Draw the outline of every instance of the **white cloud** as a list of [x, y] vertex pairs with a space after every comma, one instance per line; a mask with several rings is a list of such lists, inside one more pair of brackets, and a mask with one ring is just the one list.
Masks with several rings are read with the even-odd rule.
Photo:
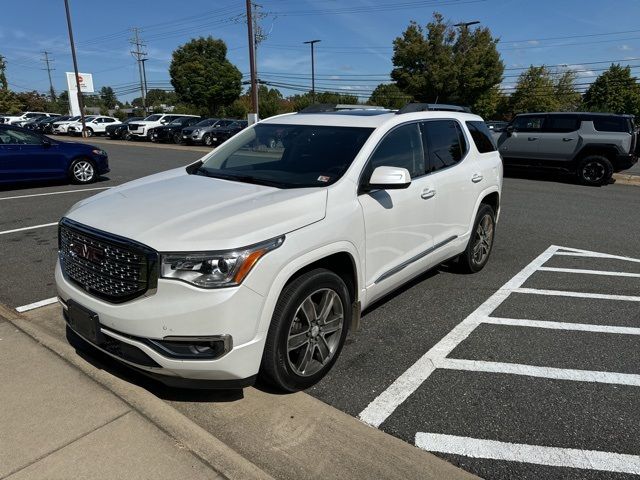
[[630, 46], [626, 44], [624, 44], [619, 46], [618, 45], [618, 49], [622, 51], [630, 51], [634, 49]]

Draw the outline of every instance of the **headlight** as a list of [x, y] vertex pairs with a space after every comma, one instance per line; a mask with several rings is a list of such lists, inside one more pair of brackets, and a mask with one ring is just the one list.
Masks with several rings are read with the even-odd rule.
[[268, 252], [281, 246], [285, 237], [281, 236], [261, 243], [239, 249], [215, 252], [190, 252], [161, 254], [161, 278], [181, 280], [202, 288], [217, 288], [235, 286], [240, 284], [258, 261]]
[[107, 154], [104, 150], [98, 149], [94, 149], [93, 148], [92, 153], [96, 155], [107, 156]]
[[194, 130], [193, 133], [194, 135], [198, 135], [200, 132], [200, 130], [198, 129]]

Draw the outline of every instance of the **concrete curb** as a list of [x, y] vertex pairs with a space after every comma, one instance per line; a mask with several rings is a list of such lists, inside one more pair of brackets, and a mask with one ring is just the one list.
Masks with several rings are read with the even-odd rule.
[[616, 184], [632, 185], [636, 186], [640, 186], [640, 176], [638, 175], [625, 174], [619, 173], [612, 174]]
[[218, 439], [170, 406], [144, 389], [120, 379], [102, 370], [97, 369], [84, 362], [70, 345], [51, 336], [29, 322], [20, 314], [0, 303], [0, 317], [10, 322], [17, 328], [113, 393], [180, 444], [188, 449], [201, 460], [222, 475], [231, 480], [258, 479], [273, 479], [271, 476], [230, 448]]

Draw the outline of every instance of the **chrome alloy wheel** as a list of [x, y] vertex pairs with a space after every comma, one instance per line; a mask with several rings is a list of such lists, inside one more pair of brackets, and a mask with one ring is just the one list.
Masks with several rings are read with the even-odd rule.
[[582, 169], [582, 175], [585, 180], [596, 183], [601, 181], [605, 175], [605, 167], [601, 163], [596, 161], [592, 161], [585, 164]]
[[494, 234], [494, 227], [492, 215], [485, 214], [479, 222], [476, 229], [472, 254], [472, 260], [477, 265], [482, 265], [485, 261], [490, 253]]
[[87, 182], [91, 180], [94, 176], [94, 168], [92, 164], [88, 161], [84, 160], [80, 160], [74, 165], [73, 170], [73, 174], [76, 179], [81, 182]]
[[341, 297], [334, 291], [326, 288], [317, 290], [307, 297], [298, 307], [288, 333], [287, 344], [287, 358], [290, 368], [298, 375], [305, 377], [313, 375], [322, 369], [334, 356], [338, 348], [344, 324], [344, 309]]

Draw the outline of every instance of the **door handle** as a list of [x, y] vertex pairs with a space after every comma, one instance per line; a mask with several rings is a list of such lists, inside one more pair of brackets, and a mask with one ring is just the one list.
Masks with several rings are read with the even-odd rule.
[[538, 137], [528, 137], [528, 141], [534, 141], [538, 139]]
[[435, 196], [436, 194], [436, 190], [434, 189], [424, 189], [421, 195], [422, 200], [423, 199], [429, 199]]
[[471, 179], [473, 183], [477, 183], [483, 180], [483, 175], [479, 174], [480, 173], [475, 173], [472, 177], [472, 179]]
[[568, 142], [573, 140], [573, 138], [565, 138], [567, 137], [563, 138], [563, 140], [564, 142]]

